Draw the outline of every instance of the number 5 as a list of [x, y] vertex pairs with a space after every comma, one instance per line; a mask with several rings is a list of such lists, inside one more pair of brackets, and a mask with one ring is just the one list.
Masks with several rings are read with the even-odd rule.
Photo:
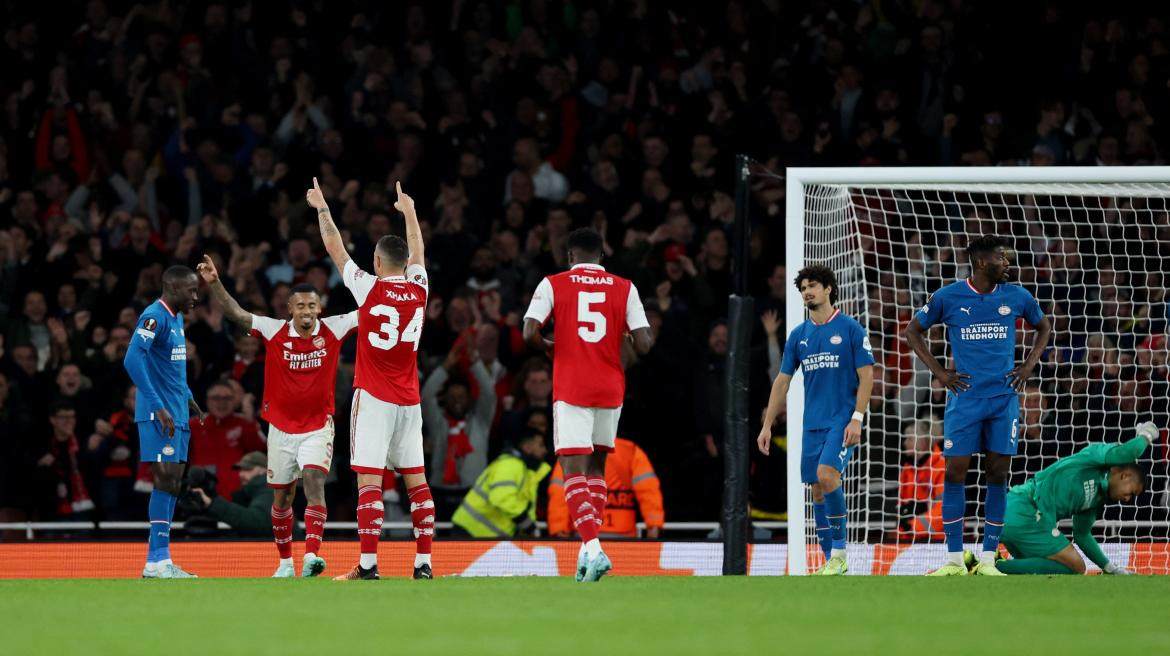
[[590, 306], [606, 302], [605, 292], [578, 292], [578, 324], [588, 324], [592, 328], [588, 328], [584, 325], [579, 325], [577, 331], [580, 338], [589, 343], [598, 343], [605, 337], [607, 330], [607, 319], [602, 313], [593, 311]]

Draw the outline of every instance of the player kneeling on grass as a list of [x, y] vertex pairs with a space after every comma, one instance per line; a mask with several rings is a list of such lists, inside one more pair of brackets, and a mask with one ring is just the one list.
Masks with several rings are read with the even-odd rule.
[[1105, 572], [1111, 574], [1130, 574], [1127, 570], [1110, 561], [1092, 535], [1092, 528], [1106, 503], [1128, 503], [1146, 490], [1146, 478], [1136, 461], [1160, 434], [1153, 421], [1136, 426], [1136, 436], [1127, 442], [1116, 444], [1092, 444], [1042, 470], [1024, 484], [1013, 488], [1008, 495], [1007, 510], [1001, 541], [1014, 558], [998, 562], [997, 569], [1004, 574], [1084, 574], [1085, 562], [1057, 527], [1059, 521], [1072, 518], [1073, 540], [1087, 556]]
[[299, 478], [308, 502], [304, 512], [306, 539], [301, 575], [307, 577], [320, 575], [327, 563], [319, 554], [327, 512], [325, 503], [324, 486], [333, 454], [334, 427], [333, 422], [335, 380], [342, 342], [358, 328], [357, 312], [320, 319], [322, 310], [320, 293], [309, 284], [300, 284], [290, 290], [287, 309], [291, 319], [287, 321], [256, 315], [243, 310], [222, 284], [213, 260], [206, 254], [197, 269], [229, 320], [265, 342], [264, 393], [262, 416], [270, 425], [268, 433], [267, 482], [275, 491], [271, 512], [272, 530], [280, 559], [274, 578], [292, 577], [296, 575], [292, 559], [293, 503]]

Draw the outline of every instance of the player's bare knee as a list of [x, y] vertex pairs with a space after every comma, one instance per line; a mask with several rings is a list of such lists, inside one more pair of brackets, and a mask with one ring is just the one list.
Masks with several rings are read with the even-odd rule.
[[946, 459], [946, 463], [945, 482], [955, 484], [961, 484], [966, 482], [969, 465], [969, 457], [952, 457]]
[[821, 487], [820, 483], [814, 483], [810, 485], [810, 489], [814, 503], [824, 503], [824, 494]]
[[287, 488], [278, 488], [274, 489], [274, 496], [273, 503], [274, 507], [282, 510], [291, 507], [293, 500], [295, 488], [291, 486]]
[[820, 465], [817, 471], [818, 485], [822, 494], [834, 492], [841, 484], [841, 477], [840, 472], [833, 468], [828, 466]]
[[306, 500], [311, 505], [324, 505], [324, 499], [325, 473], [315, 469], [305, 469], [303, 473], [303, 478], [302, 483]]
[[596, 476], [604, 476], [607, 453], [600, 450], [596, 450], [589, 457], [586, 474]]

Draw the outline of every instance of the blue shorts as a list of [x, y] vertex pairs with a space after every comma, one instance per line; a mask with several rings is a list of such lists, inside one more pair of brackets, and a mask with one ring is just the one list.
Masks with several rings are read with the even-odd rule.
[[1015, 393], [989, 398], [975, 398], [949, 393], [944, 413], [944, 456], [962, 456], [985, 452], [1009, 455], [1016, 455], [1019, 424], [1019, 397]]
[[176, 425], [173, 438], [167, 437], [164, 432], [161, 423], [157, 421], [137, 422], [140, 446], [140, 462], [187, 462], [188, 450], [191, 435], [189, 428]]
[[844, 431], [852, 419], [851, 414], [845, 416], [841, 421], [826, 429], [804, 430], [803, 435], [801, 465], [801, 481], [806, 484], [818, 483], [817, 470], [819, 465], [827, 465], [843, 472], [851, 457], [855, 447], [843, 448]]

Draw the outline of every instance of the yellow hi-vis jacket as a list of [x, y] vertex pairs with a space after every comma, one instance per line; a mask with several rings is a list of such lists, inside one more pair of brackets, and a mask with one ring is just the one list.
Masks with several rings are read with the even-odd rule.
[[536, 471], [530, 470], [521, 458], [510, 453], [504, 453], [491, 463], [480, 475], [453, 515], [452, 522], [472, 536], [479, 538], [509, 538], [515, 535], [518, 524], [535, 522], [535, 504], [539, 482], [551, 472], [551, 465], [543, 462]]

